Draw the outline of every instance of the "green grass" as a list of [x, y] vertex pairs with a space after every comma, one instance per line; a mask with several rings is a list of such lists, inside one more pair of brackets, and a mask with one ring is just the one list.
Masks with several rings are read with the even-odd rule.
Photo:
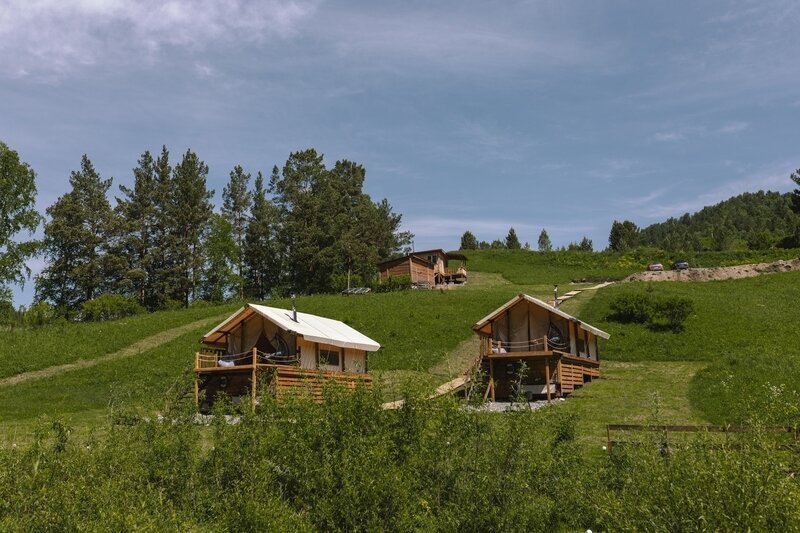
[[653, 249], [640, 249], [626, 253], [604, 252], [593, 253], [579, 252], [540, 252], [517, 250], [474, 250], [462, 251], [468, 258], [467, 267], [470, 273], [477, 271], [500, 274], [511, 282], [517, 284], [564, 284], [571, 281], [584, 280], [593, 281], [621, 279], [635, 272], [645, 270], [649, 262], [662, 262], [667, 269], [676, 258], [686, 259], [692, 267], [710, 267], [765, 262], [799, 257], [800, 250], [782, 250], [672, 253]]
[[76, 323], [62, 322], [36, 329], [16, 328], [2, 332], [3, 341], [0, 345], [0, 379], [21, 373], [73, 362], [80, 359], [89, 360], [112, 353], [148, 336], [201, 319], [229, 313], [237, 308], [238, 304], [228, 304], [222, 306], [143, 314], [108, 322]]
[[[798, 399], [797, 384], [800, 373], [800, 348], [796, 307], [800, 297], [800, 271], [745, 279], [700, 283], [663, 282], [650, 285], [642, 283], [620, 284], [601, 290], [585, 307], [581, 318], [611, 334], [611, 339], [600, 344], [601, 356], [606, 360], [635, 362], [644, 361], [658, 361], [679, 363], [685, 361], [705, 361], [711, 364], [696, 374], [687, 393], [693, 407], [715, 423], [741, 422], [756, 416], [787, 422], [793, 415], [788, 404]], [[652, 291], [657, 294], [686, 297], [693, 301], [695, 310], [686, 322], [684, 331], [678, 333], [650, 330], [646, 326], [634, 324], [619, 324], [608, 320], [609, 304], [616, 295], [635, 291]], [[772, 386], [782, 387], [782, 392], [774, 394]]]

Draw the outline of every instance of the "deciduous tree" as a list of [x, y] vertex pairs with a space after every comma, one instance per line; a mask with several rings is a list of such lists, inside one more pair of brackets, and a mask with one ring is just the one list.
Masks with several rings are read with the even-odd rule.
[[35, 172], [27, 163], [21, 161], [17, 152], [0, 141], [0, 289], [8, 292], [7, 283], [23, 283], [30, 274], [30, 270], [26, 265], [26, 260], [37, 252], [39, 243], [31, 239], [21, 242], [16, 239], [20, 232], [25, 231], [30, 235], [36, 230], [42, 218], [34, 206], [36, 193]]

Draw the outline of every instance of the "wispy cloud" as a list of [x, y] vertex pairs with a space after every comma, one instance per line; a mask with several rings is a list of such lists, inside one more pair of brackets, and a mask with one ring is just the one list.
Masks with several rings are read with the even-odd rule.
[[675, 132], [659, 132], [654, 135], [654, 140], [661, 142], [672, 142], [684, 140], [685, 136], [681, 133]]
[[587, 172], [588, 177], [597, 178], [610, 182], [615, 180], [641, 176], [653, 173], [653, 170], [645, 167], [644, 163], [636, 159], [620, 158], [608, 158], [601, 161], [591, 170]]
[[314, 12], [316, 4], [299, 0], [171, 0], [113, 1], [71, 0], [8, 0], [0, 12], [0, 58], [7, 76], [57, 79], [79, 68], [108, 61], [150, 60], [165, 47], [181, 47], [192, 50], [201, 50], [219, 43], [244, 42], [257, 42], [273, 36], [286, 37], [292, 35], [298, 23]]
[[744, 177], [727, 181], [702, 193], [670, 203], [652, 203], [643, 205], [639, 213], [643, 217], [655, 220], [676, 216], [697, 211], [706, 206], [713, 205], [734, 196], [747, 192], [756, 192], [760, 190], [770, 190], [782, 192], [788, 191], [791, 187], [792, 183], [789, 178], [793, 168], [791, 163], [783, 161], [772, 164], [750, 173]]
[[719, 128], [718, 132], [725, 134], [733, 134], [741, 132], [749, 128], [750, 124], [744, 121], [733, 121], [725, 124]]

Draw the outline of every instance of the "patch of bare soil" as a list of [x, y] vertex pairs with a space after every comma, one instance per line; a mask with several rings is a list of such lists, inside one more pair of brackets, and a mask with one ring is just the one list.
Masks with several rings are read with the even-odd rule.
[[792, 260], [781, 260], [769, 263], [748, 264], [725, 267], [703, 268], [691, 268], [679, 271], [675, 270], [655, 272], [650, 271], [635, 273], [625, 278], [622, 282], [645, 281], [707, 281], [748, 278], [764, 274], [784, 272], [800, 270], [800, 258]]

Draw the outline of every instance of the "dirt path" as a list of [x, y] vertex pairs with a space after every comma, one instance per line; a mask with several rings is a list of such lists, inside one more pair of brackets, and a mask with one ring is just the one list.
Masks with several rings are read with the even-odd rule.
[[41, 379], [66, 372], [92, 367], [98, 364], [137, 355], [171, 341], [187, 333], [206, 325], [213, 325], [223, 320], [228, 315], [221, 315], [216, 317], [203, 319], [158, 333], [140, 340], [133, 344], [110, 354], [89, 360], [80, 359], [76, 362], [49, 367], [39, 370], [22, 373], [0, 380], [0, 386], [10, 386], [28, 381]]
[[748, 264], [725, 267], [701, 268], [691, 268], [680, 271], [675, 270], [650, 272], [639, 272], [631, 275], [624, 279], [623, 282], [644, 281], [708, 281], [754, 277], [763, 274], [793, 271], [800, 270], [800, 258], [792, 260], [781, 260], [769, 263]]

